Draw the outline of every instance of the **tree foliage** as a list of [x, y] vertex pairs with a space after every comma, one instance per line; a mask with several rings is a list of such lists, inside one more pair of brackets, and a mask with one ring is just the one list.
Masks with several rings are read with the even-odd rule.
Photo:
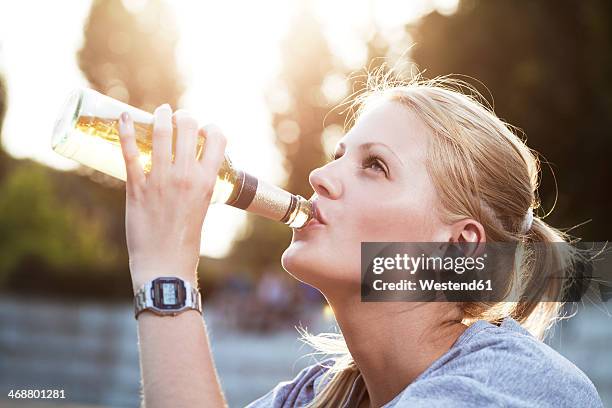
[[87, 216], [81, 207], [73, 205], [69, 200], [62, 200], [54, 187], [48, 169], [33, 162], [24, 161], [14, 168], [0, 186], [0, 215], [0, 272], [0, 279], [7, 277], [6, 271], [17, 271], [28, 257], [38, 259], [45, 266], [56, 271], [78, 271], [84, 276], [72, 276], [77, 279], [85, 277], [94, 264], [97, 270], [107, 270], [113, 266], [118, 256], [118, 250], [107, 243], [101, 218]]
[[142, 9], [131, 11], [126, 8], [121, 0], [95, 0], [84, 28], [85, 42], [78, 54], [79, 66], [94, 89], [134, 106], [150, 111], [162, 103], [168, 103], [175, 109], [178, 105], [179, 99], [184, 90], [176, 64], [175, 50], [178, 39], [178, 35], [173, 15], [168, 5], [159, 0], [144, 1]]

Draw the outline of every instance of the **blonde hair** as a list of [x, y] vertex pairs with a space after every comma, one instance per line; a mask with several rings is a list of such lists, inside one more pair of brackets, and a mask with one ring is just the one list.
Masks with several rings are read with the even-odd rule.
[[[575, 255], [568, 234], [550, 226], [534, 213], [532, 222], [529, 215], [540, 207], [537, 189], [539, 184], [540, 164], [538, 157], [517, 134], [518, 129], [500, 119], [475, 88], [463, 81], [446, 76], [425, 80], [418, 75], [406, 83], [390, 79], [388, 74], [381, 76], [380, 71], [368, 77], [365, 91], [355, 98], [352, 105], [356, 119], [372, 102], [388, 100], [397, 101], [415, 113], [432, 132], [433, 136], [427, 155], [427, 169], [437, 191], [442, 219], [450, 224], [470, 217], [480, 222], [485, 230], [487, 242], [514, 242], [518, 244], [516, 269], [508, 284], [512, 293], [525, 293], [543, 281], [537, 277], [547, 270], [565, 270], [574, 263]], [[463, 322], [468, 325], [478, 320], [498, 323], [506, 317], [512, 317], [537, 338], [542, 339], [559, 315], [564, 288], [559, 280], [549, 280], [542, 299], [558, 299], [558, 302], [473, 302], [460, 304], [464, 314]], [[303, 341], [315, 349], [314, 354], [335, 356], [334, 364], [325, 373], [314, 399], [307, 407], [341, 406], [359, 372], [341, 333], [323, 333], [315, 336], [301, 328], [300, 333]], [[534, 243], [554, 243], [561, 243], [544, 247]]]

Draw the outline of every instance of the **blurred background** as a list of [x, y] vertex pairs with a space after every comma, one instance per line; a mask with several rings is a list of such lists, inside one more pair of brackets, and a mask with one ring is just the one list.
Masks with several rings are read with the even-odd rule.
[[[387, 64], [406, 77], [417, 67], [427, 77], [455, 73], [481, 91], [501, 118], [525, 131], [529, 145], [545, 156], [540, 192], [544, 210], [555, 209], [546, 221], [562, 229], [580, 225], [571, 232], [587, 241], [606, 241], [610, 236], [612, 125], [612, 4], [608, 1], [425, 0], [237, 1], [210, 2], [145, 0], [41, 1], [0, 2], [0, 307], [0, 407], [56, 406], [8, 399], [10, 389], [64, 389], [67, 397], [60, 407], [136, 407], [140, 398], [140, 378], [124, 226], [124, 184], [57, 155], [50, 148], [51, 131], [64, 99], [73, 87], [87, 86], [150, 112], [163, 102], [192, 111], [201, 121], [218, 123], [228, 137], [228, 154], [238, 167], [297, 194], [310, 198], [309, 171], [323, 164], [343, 132], [347, 113], [337, 107], [347, 96], [364, 88], [365, 72]], [[212, 205], [205, 221], [199, 274], [215, 360], [230, 406], [243, 406], [313, 362], [293, 326], [300, 324], [314, 332], [335, 330], [333, 316], [318, 291], [287, 276], [278, 260], [291, 239], [290, 228], [225, 206]], [[576, 316], [558, 325], [548, 342], [588, 374], [608, 406], [612, 406], [612, 319], [605, 305], [569, 305]]]

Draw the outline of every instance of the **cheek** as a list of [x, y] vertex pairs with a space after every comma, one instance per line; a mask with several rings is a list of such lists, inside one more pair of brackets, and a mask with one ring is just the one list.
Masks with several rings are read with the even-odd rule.
[[412, 205], [408, 204], [380, 205], [375, 210], [363, 211], [359, 214], [359, 218], [355, 225], [354, 234], [360, 237], [360, 241], [384, 241], [411, 242], [427, 241], [432, 235], [432, 227], [431, 210], [419, 204]]

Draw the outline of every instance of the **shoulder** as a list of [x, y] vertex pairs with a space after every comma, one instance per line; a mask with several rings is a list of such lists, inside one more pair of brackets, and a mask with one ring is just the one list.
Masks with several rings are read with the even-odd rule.
[[316, 391], [320, 389], [323, 376], [335, 362], [334, 358], [329, 358], [304, 368], [291, 380], [281, 382], [265, 395], [249, 404], [246, 408], [259, 408], [302, 407], [309, 403], [314, 397]]
[[507, 318], [499, 327], [483, 321], [477, 322], [466, 331], [452, 348], [431, 366], [396, 398], [398, 403], [387, 407], [399, 407], [421, 398], [430, 400], [438, 400], [442, 403], [432, 406], [475, 406], [490, 405], [513, 406], [551, 406], [560, 407], [567, 406], [602, 407], [602, 402], [594, 386], [585, 374], [572, 363], [550, 347], [532, 336], [515, 321]]

